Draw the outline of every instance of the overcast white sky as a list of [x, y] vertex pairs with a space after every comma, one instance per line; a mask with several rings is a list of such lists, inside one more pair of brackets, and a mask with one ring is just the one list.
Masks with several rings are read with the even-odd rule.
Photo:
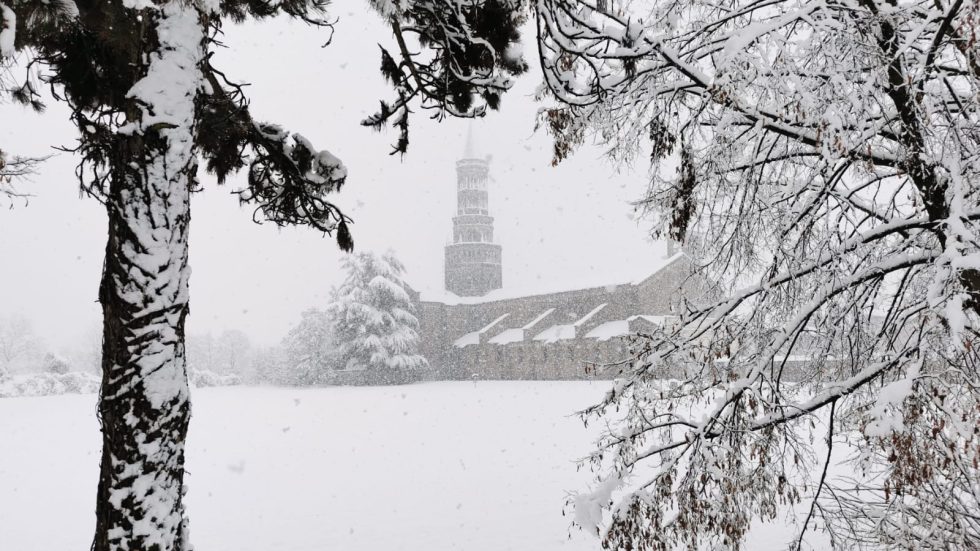
[[[419, 112], [414, 121], [409, 153], [404, 159], [387, 155], [395, 133], [377, 133], [358, 124], [390, 91], [379, 75], [378, 43], [391, 44], [391, 35], [363, 3], [333, 10], [340, 18], [332, 45], [321, 49], [326, 33], [282, 20], [228, 28], [225, 41], [231, 48], [217, 54], [217, 65], [233, 79], [247, 81], [254, 114], [303, 135], [342, 158], [349, 170], [348, 185], [335, 199], [355, 219], [354, 238], [358, 250], [392, 248], [408, 267], [410, 281], [419, 288], [442, 288], [443, 248], [449, 238], [455, 199], [455, 161], [462, 153], [468, 122], [451, 120], [435, 123]], [[634, 221], [630, 204], [645, 189], [645, 166], [618, 174], [596, 148], [584, 148], [556, 169], [550, 166], [550, 140], [544, 132], [532, 132], [537, 104], [531, 99], [537, 73], [531, 71], [504, 99], [502, 109], [473, 124], [483, 153], [492, 155], [490, 199], [497, 240], [503, 246], [504, 286], [559, 287], [582, 279], [619, 281], [639, 262], [647, 266], [664, 248], [648, 239], [646, 223]], [[191, 310], [187, 330], [193, 334], [241, 328], [257, 343], [275, 344], [307, 307], [324, 305], [331, 285], [339, 281], [338, 251], [332, 239], [310, 230], [256, 226], [230, 193], [245, 180], [241, 175], [220, 188], [205, 175], [205, 191], [193, 197], [191, 233]], [[0, 210], [0, 315], [22, 314], [32, 319], [36, 330], [54, 347], [73, 346], [100, 325], [100, 308], [96, 301], [105, 237], [103, 208], [93, 199], [79, 197], [72, 156], [62, 153], [47, 161], [28, 189], [34, 196], [29, 205]], [[54, 103], [40, 116], [10, 105], [0, 105], [0, 148], [21, 154], [49, 154], [49, 145], [70, 145], [75, 135], [63, 107]]]

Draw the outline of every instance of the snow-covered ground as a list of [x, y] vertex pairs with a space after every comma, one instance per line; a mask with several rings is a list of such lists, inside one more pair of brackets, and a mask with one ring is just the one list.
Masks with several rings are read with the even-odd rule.
[[[309, 389], [239, 387], [198, 389], [193, 392], [193, 418], [187, 460], [192, 541], [197, 549], [212, 551], [399, 551], [582, 551], [599, 549], [596, 538], [569, 528], [570, 517], [561, 515], [568, 492], [586, 488], [590, 474], [576, 471], [573, 460], [591, 450], [591, 434], [570, 413], [599, 399], [609, 382], [481, 382], [431, 383], [393, 387], [344, 387]], [[88, 548], [94, 524], [94, 503], [100, 444], [93, 394], [0, 399], [0, 548], [21, 551], [68, 551]], [[791, 532], [770, 528], [755, 531], [747, 549], [783, 549]]]

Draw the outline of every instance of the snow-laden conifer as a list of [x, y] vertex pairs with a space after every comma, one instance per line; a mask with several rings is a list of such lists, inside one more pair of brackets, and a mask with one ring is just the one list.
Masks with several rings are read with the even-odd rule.
[[[349, 219], [329, 198], [347, 181], [348, 173], [339, 157], [278, 125], [254, 119], [242, 86], [215, 66], [213, 55], [224, 23], [284, 15], [330, 31], [335, 21], [327, 15], [327, 0], [124, 0], [120, 2], [75, 3], [71, 0], [3, 0], [2, 55], [23, 55], [27, 67], [44, 67], [44, 80], [67, 105], [78, 132], [78, 176], [83, 191], [106, 205], [108, 237], [99, 297], [103, 310], [102, 386], [99, 413], [104, 440], [97, 500], [94, 551], [148, 550], [185, 551], [191, 548], [184, 509], [184, 443], [190, 418], [184, 327], [189, 308], [188, 230], [192, 192], [200, 186], [198, 162], [222, 184], [241, 170], [238, 200], [252, 208], [256, 221], [305, 226], [334, 236], [342, 250], [352, 250]], [[413, 56], [440, 49], [444, 72], [453, 71], [452, 90], [430, 85], [411, 94], [399, 106], [406, 126], [409, 104], [444, 105], [450, 96], [473, 98], [492, 85], [495, 93], [477, 104], [490, 103], [509, 84], [498, 78], [514, 61], [499, 61], [490, 49], [477, 58], [469, 54], [490, 35], [516, 36], [515, 25], [486, 25], [481, 2], [452, 2], [452, 9], [416, 21], [411, 14], [425, 13], [429, 0], [410, 0], [383, 17], [393, 25], [403, 25], [419, 40]], [[15, 100], [41, 107], [34, 71], [11, 90]], [[442, 49], [448, 29], [452, 29], [453, 50]], [[465, 78], [478, 67], [489, 79]], [[448, 114], [474, 116], [476, 108]]]
[[307, 385], [330, 382], [332, 373], [336, 370], [336, 342], [330, 317], [326, 311], [314, 307], [303, 312], [300, 322], [289, 330], [281, 345], [284, 356], [282, 372], [276, 375], [277, 382], [291, 384]]
[[328, 309], [334, 328], [334, 337], [338, 344], [338, 366], [349, 371], [363, 371], [367, 381], [395, 382], [420, 376], [422, 370], [428, 367], [427, 361], [419, 352], [419, 322], [415, 315], [415, 306], [403, 278], [404, 266], [390, 253], [379, 255], [363, 252], [348, 255], [343, 261], [346, 277], [342, 285], [334, 290], [332, 301]]

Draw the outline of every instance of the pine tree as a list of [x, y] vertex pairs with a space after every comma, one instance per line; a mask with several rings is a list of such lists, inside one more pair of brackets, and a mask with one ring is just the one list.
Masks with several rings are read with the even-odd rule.
[[[214, 66], [212, 55], [225, 22], [285, 15], [322, 28], [333, 28], [323, 0], [125, 0], [120, 2], [22, 0], [0, 3], [0, 57], [22, 52], [28, 67], [44, 67], [46, 82], [69, 107], [79, 133], [77, 173], [82, 189], [105, 205], [108, 218], [108, 240], [99, 297], [103, 310], [103, 374], [99, 412], [103, 436], [103, 452], [97, 497], [94, 551], [124, 550], [183, 551], [190, 548], [183, 509], [184, 443], [190, 416], [184, 328], [189, 306], [188, 230], [191, 192], [198, 188], [198, 158], [220, 183], [243, 168], [248, 178], [239, 201], [255, 209], [255, 218], [279, 225], [304, 225], [335, 236], [341, 249], [353, 249], [348, 217], [327, 198], [345, 183], [348, 172], [338, 157], [317, 149], [302, 136], [253, 118], [243, 88]], [[406, 129], [410, 102], [450, 115], [477, 116], [485, 105], [496, 106], [501, 92], [510, 85], [504, 75], [515, 67], [493, 48], [513, 42], [519, 17], [486, 19], [482, 2], [413, 0], [388, 7], [373, 4], [391, 25], [404, 25], [418, 40], [408, 57], [433, 54], [441, 61], [424, 69], [426, 77], [451, 83], [451, 89], [429, 86], [404, 94], [397, 110], [399, 127]], [[40, 105], [30, 77], [12, 93], [21, 102]]]
[[289, 331], [282, 343], [285, 359], [285, 372], [279, 375], [283, 381], [293, 384], [308, 385], [328, 382], [332, 373], [336, 367], [336, 341], [329, 315], [323, 310], [313, 308], [303, 311], [301, 321]]
[[380, 257], [371, 253], [364, 252], [347, 256], [343, 262], [347, 275], [343, 284], [335, 290], [329, 310], [333, 324], [335, 337], [339, 343], [338, 362], [342, 369], [365, 372], [366, 380], [376, 382], [398, 382], [418, 377], [428, 366], [426, 359], [418, 353], [419, 339], [418, 329], [419, 325], [412, 299], [402, 278], [404, 267], [390, 252]]
[[8, 155], [2, 150], [0, 150], [0, 205], [3, 205], [3, 200], [18, 198], [22, 199], [26, 202], [29, 194], [17, 188], [17, 184], [25, 179], [35, 173], [37, 165], [41, 162], [42, 159], [32, 158], [27, 158], [18, 156]]

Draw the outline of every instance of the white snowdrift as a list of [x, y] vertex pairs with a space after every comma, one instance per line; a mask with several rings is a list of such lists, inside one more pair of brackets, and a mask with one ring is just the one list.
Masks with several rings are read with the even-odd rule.
[[67, 394], [84, 394], [97, 392], [100, 384], [100, 378], [90, 373], [84, 372], [69, 372], [63, 374], [49, 373], [19, 374], [0, 380], [0, 398], [44, 396]]
[[238, 375], [230, 374], [221, 374], [206, 370], [201, 370], [191, 369], [189, 375], [191, 386], [200, 388], [207, 387], [230, 386], [239, 385], [242, 383], [241, 379]]
[[[257, 388], [245, 387], [205, 389], [193, 394], [193, 417], [187, 442], [188, 505], [194, 548], [222, 551], [304, 551], [340, 549], [350, 551], [597, 551], [600, 546], [593, 533], [569, 527], [574, 515], [587, 513], [568, 504], [573, 492], [589, 489], [592, 472], [577, 469], [573, 460], [588, 453], [601, 427], [592, 424], [587, 430], [572, 413], [598, 401], [609, 388], [609, 382], [478, 382], [426, 383], [394, 387]], [[63, 551], [87, 548], [90, 544], [101, 438], [95, 412], [95, 396], [67, 396], [26, 400], [0, 400], [0, 442], [5, 449], [0, 470], [0, 550]], [[795, 531], [781, 522], [755, 525], [743, 548], [753, 551], [783, 551]], [[808, 536], [805, 549], [828, 549], [819, 539]]]
[[[75, 371], [62, 374], [45, 372], [39, 373], [13, 375], [0, 380], [0, 398], [50, 396], [68, 394], [89, 394], [98, 392], [101, 382], [101, 378], [91, 373]], [[239, 376], [231, 374], [220, 374], [205, 370], [192, 370], [189, 375], [191, 385], [197, 388], [239, 385], [242, 381]]]

